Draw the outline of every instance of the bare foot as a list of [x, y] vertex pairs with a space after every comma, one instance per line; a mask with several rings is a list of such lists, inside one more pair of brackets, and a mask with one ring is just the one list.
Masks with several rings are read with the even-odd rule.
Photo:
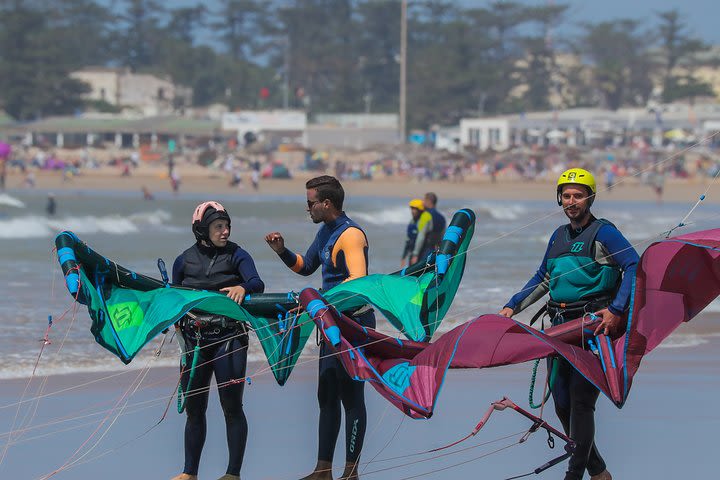
[[300, 479], [301, 480], [333, 480], [332, 473], [332, 462], [318, 460], [317, 464], [314, 471], [309, 475]]
[[343, 473], [339, 480], [358, 480], [359, 476], [357, 467], [359, 460], [355, 462], [348, 462], [345, 464], [345, 468]]
[[171, 480], [196, 480], [198, 479], [197, 475], [192, 475], [184, 473], [182, 473], [172, 478]]

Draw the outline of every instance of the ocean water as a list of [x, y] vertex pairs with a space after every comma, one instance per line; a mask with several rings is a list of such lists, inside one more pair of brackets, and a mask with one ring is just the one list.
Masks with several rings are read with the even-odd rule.
[[[5, 291], [0, 306], [0, 321], [5, 331], [0, 336], [0, 378], [29, 376], [38, 357], [50, 315], [55, 320], [49, 336], [52, 343], [45, 346], [37, 373], [42, 374], [110, 370], [128, 368], [94, 342], [89, 329], [89, 318], [82, 305], [77, 310], [65, 288], [53, 248], [54, 235], [63, 230], [72, 230], [96, 251], [137, 272], [159, 277], [155, 262], [161, 257], [170, 268], [176, 256], [191, 244], [190, 219], [194, 206], [210, 197], [188, 194], [159, 196], [153, 201], [144, 201], [134, 192], [70, 192], [57, 194], [58, 213], [50, 218], [45, 213], [46, 192], [13, 191], [0, 195], [0, 247], [2, 264], [0, 279]], [[553, 229], [566, 219], [549, 194], [547, 201], [481, 201], [472, 199], [441, 201], [440, 209], [449, 218], [458, 208], [472, 208], [477, 214], [475, 237], [471, 243], [465, 275], [453, 305], [439, 331], [445, 331], [481, 314], [498, 312], [513, 293], [521, 288], [537, 267]], [[232, 239], [251, 253], [269, 292], [284, 292], [321, 284], [319, 272], [310, 277], [301, 277], [288, 270], [264, 242], [265, 233], [282, 231], [288, 247], [303, 254], [318, 229], [306, 214], [304, 191], [293, 195], [273, 197], [216, 196], [228, 209], [233, 219]], [[346, 212], [365, 228], [370, 244], [370, 272], [375, 273], [397, 271], [409, 213], [404, 199], [375, 197], [351, 197], [346, 200]], [[633, 203], [602, 201], [594, 209], [596, 215], [612, 220], [640, 252], [684, 218], [693, 205], [681, 204], [656, 205], [653, 201]], [[720, 332], [720, 327], [695, 329], [692, 322], [667, 342], [668, 347], [686, 348], [703, 343]], [[719, 209], [714, 205], [701, 205], [687, 221], [693, 224], [677, 232], [715, 228], [720, 220]], [[177, 346], [169, 346], [158, 364], [176, 365]], [[251, 342], [250, 359], [259, 362], [264, 357], [256, 342]], [[153, 353], [151, 345], [132, 364], [140, 368]], [[720, 301], [710, 305], [704, 315], [720, 314]], [[535, 310], [521, 313], [519, 319], [529, 319]], [[380, 329], [391, 332], [390, 326], [381, 322]]]

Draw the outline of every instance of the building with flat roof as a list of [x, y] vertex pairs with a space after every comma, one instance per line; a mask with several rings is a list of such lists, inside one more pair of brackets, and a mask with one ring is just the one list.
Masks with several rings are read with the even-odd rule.
[[505, 150], [513, 146], [548, 145], [588, 146], [593, 145], [627, 145], [634, 140], [641, 139], [646, 143], [657, 147], [682, 136], [689, 141], [697, 141], [715, 132], [720, 121], [720, 104], [689, 105], [685, 104], [659, 105], [656, 109], [626, 108], [615, 111], [592, 108], [583, 108], [499, 116], [495, 117], [460, 119], [460, 142], [462, 146], [482, 150]]
[[192, 103], [192, 89], [175, 84], [168, 79], [149, 74], [133, 73], [128, 69], [121, 68], [89, 67], [71, 73], [70, 76], [89, 85], [91, 90], [82, 97], [87, 100], [105, 102], [122, 110], [127, 110], [147, 116], [167, 115], [173, 113], [182, 111]]

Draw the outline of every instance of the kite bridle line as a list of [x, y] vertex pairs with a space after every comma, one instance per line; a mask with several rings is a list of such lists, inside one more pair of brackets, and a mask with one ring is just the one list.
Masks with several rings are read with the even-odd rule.
[[[676, 156], [681, 154], [693, 148], [699, 144], [700, 143], [712, 138], [718, 134], [719, 132], [715, 132], [715, 133], [702, 140], [696, 144], [688, 147], [684, 150], [678, 153]], [[672, 156], [666, 159], [655, 163], [654, 165], [659, 165], [663, 163], [667, 162], [673, 159], [674, 157]], [[492, 242], [486, 242], [486, 243], [477, 247], [472, 248], [474, 249], [469, 249], [465, 252], [462, 254], [466, 254], [468, 250], [469, 251], [491, 243]], [[686, 220], [699, 203], [699, 201], [691, 210], [688, 214], [684, 220]], [[617, 185], [621, 183], [627, 179], [622, 179], [613, 185]], [[677, 228], [681, 226], [684, 226], [684, 221], [679, 224]], [[116, 270], [116, 275], [119, 281], [119, 276], [117, 268]], [[504, 237], [502, 236], [493, 240], [496, 241], [500, 239]], [[532, 223], [520, 228], [525, 228], [535, 222], [532, 222]], [[645, 171], [642, 171], [637, 174], [643, 173]], [[716, 177], [714, 178], [717, 178], [717, 174]], [[701, 200], [703, 199], [702, 197]]]
[[[465, 311], [461, 312], [447, 318], [451, 318], [462, 315], [466, 313], [474, 311], [475, 307], [473, 307]], [[263, 369], [261, 369], [254, 374], [259, 375], [265, 373], [269, 371], [271, 367], [266, 367]], [[52, 393], [44, 396], [48, 396], [55, 393], [59, 393], [63, 391], [72, 389], [74, 387], [70, 387], [61, 391]], [[299, 364], [314, 362], [314, 358], [304, 362], [298, 362]], [[92, 381], [80, 386], [85, 386], [88, 384], [97, 382], [103, 379], [97, 379], [99, 380]], [[150, 401], [140, 402], [140, 404], [145, 404], [156, 401], [158, 400], [152, 400]], [[644, 240], [646, 241], [639, 242], [634, 245], [637, 245], [651, 240]], [[119, 375], [126, 372], [121, 373], [112, 375], [111, 377]], [[162, 397], [161, 400], [164, 401], [167, 397]], [[189, 394], [193, 394], [197, 392], [192, 392]], [[326, 356], [331, 356], [335, 353]], [[221, 388], [224, 385], [220, 385]], [[245, 346], [241, 348], [246, 348]]]
[[[267, 367], [261, 370], [255, 373], [258, 375], [265, 373], [271, 369], [271, 367]], [[316, 360], [312, 359], [311, 360], [304, 362], [298, 362], [301, 363], [306, 363], [313, 362]], [[473, 311], [475, 307], [472, 308], [467, 311]], [[646, 240], [642, 242], [638, 242], [637, 244], [643, 243], [648, 240]], [[460, 314], [462, 314], [467, 313], [465, 312], [460, 312]], [[336, 354], [332, 353], [334, 354], [332, 354], [326, 356], [331, 356]], [[193, 394], [197, 392], [193, 392], [189, 394]], [[165, 397], [163, 397], [162, 400], [165, 400]], [[458, 316], [459, 314], [457, 314], [453, 316]], [[225, 385], [220, 385], [220, 387], [224, 386]], [[140, 402], [143, 403], [149, 403], [147, 402]], [[368, 344], [371, 343], [370, 341]], [[225, 341], [227, 340], [222, 340]]]
[[[48, 325], [42, 340], [42, 344], [30, 376], [27, 381], [24, 388], [19, 402], [17, 402], [17, 407], [7, 441], [0, 456], [0, 465], [2, 465], [12, 441], [14, 433], [18, 433], [16, 429], [17, 422], [22, 403], [25, 403], [25, 396], [34, 378], [41, 358], [46, 346], [50, 343], [49, 335], [53, 325], [52, 316], [48, 316]], [[42, 392], [49, 376], [45, 376], [39, 387], [35, 396], [27, 401], [32, 402], [38, 401], [34, 408], [30, 406], [25, 417], [21, 422], [20, 427], [27, 425], [33, 421], [41, 397], [36, 394]], [[73, 322], [77, 311], [77, 296], [76, 294], [73, 304], [66, 309], [61, 315], [59, 320], [62, 320], [71, 310]], [[69, 333], [69, 328], [59, 347], [58, 352], [61, 350]], [[28, 419], [31, 411], [33, 411], [32, 416]]]

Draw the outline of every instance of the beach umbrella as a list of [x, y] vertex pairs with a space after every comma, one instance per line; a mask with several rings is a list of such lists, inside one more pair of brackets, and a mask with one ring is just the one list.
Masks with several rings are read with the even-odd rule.
[[565, 132], [561, 130], [555, 129], [546, 133], [546, 138], [551, 139], [559, 139], [566, 138], [567, 136], [566, 132]]
[[681, 129], [673, 129], [664, 133], [664, 138], [675, 141], [682, 141], [686, 139], [686, 135], [684, 131]]

